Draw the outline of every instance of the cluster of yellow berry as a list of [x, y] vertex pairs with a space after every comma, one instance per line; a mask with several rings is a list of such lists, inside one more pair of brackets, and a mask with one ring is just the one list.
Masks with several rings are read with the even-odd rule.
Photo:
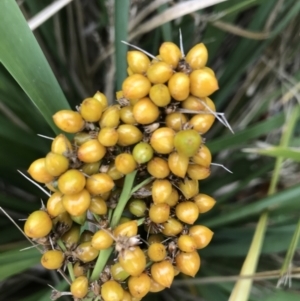
[[157, 292], [170, 287], [174, 278], [179, 272], [194, 277], [200, 268], [200, 258], [197, 250], [206, 247], [212, 239], [213, 231], [202, 225], [194, 225], [200, 214], [207, 212], [215, 205], [215, 199], [199, 191], [199, 181], [210, 176], [211, 154], [200, 136], [209, 130], [215, 119], [215, 107], [213, 101], [207, 97], [219, 88], [214, 72], [206, 66], [208, 55], [206, 47], [201, 43], [194, 46], [185, 57], [178, 46], [170, 42], [164, 42], [159, 49], [159, 55], [150, 59], [144, 52], [136, 50], [127, 52], [128, 77], [124, 80], [121, 91], [117, 92], [117, 104], [109, 106], [105, 95], [99, 92], [83, 101], [77, 111], [63, 110], [56, 113], [53, 117], [55, 124], [65, 132], [75, 134], [72, 142], [62, 133], [52, 141], [51, 150], [46, 156], [33, 162], [27, 171], [34, 180], [45, 185], [51, 192], [46, 207], [32, 213], [25, 222], [24, 230], [26, 235], [44, 248], [41, 263], [46, 269], [58, 269], [70, 283], [70, 292], [53, 294], [53, 300], [64, 294], [71, 294], [76, 300], [90, 297], [107, 301], [141, 300], [148, 292]]

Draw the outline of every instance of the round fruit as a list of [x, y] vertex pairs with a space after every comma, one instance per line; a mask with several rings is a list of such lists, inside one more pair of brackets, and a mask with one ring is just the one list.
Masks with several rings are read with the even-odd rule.
[[149, 79], [142, 75], [138, 74], [133, 74], [125, 79], [123, 82], [122, 86], [122, 90], [125, 98], [130, 99], [139, 99], [144, 97], [149, 93], [151, 86]]
[[133, 155], [126, 153], [120, 153], [115, 159], [115, 166], [118, 171], [123, 174], [128, 174], [135, 170], [137, 168], [137, 164], [133, 156]]
[[119, 261], [124, 270], [132, 276], [139, 276], [144, 270], [146, 266], [146, 258], [144, 252], [139, 248], [141, 247], [133, 247], [135, 248], [127, 249], [119, 255]]
[[174, 152], [170, 154], [168, 158], [168, 166], [173, 174], [179, 177], [184, 178], [186, 174], [188, 168], [189, 162], [189, 158], [185, 155], [181, 154], [177, 152]]
[[148, 143], [144, 142], [139, 142], [141, 143], [136, 144], [134, 148], [133, 149], [132, 154], [134, 158], [134, 159], [137, 163], [142, 164], [147, 162], [151, 160], [153, 156], [153, 149]]
[[84, 128], [85, 123], [81, 115], [77, 112], [70, 110], [61, 110], [57, 112], [57, 113], [53, 115], [53, 119], [56, 126], [65, 132], [70, 133], [74, 133], [78, 132]]
[[205, 194], [201, 193], [197, 195], [193, 198], [193, 200], [198, 207], [199, 211], [199, 213], [204, 213], [208, 211], [215, 205], [216, 201], [215, 199]]
[[106, 96], [102, 93], [98, 91], [97, 91], [93, 97], [94, 98], [98, 100], [101, 104], [104, 110], [105, 109], [106, 109], [108, 105], [108, 102]]
[[166, 42], [162, 43], [159, 49], [159, 54], [162, 60], [173, 67], [175, 69], [177, 68], [179, 61], [182, 57], [182, 54], [178, 46], [175, 44], [171, 42]]
[[63, 234], [61, 238], [65, 245], [67, 249], [71, 249], [78, 244], [80, 237], [80, 226], [76, 224], [73, 224], [70, 230]]
[[45, 160], [45, 158], [41, 158], [36, 160], [32, 163], [27, 171], [34, 180], [41, 183], [46, 183], [51, 182], [54, 178], [54, 176], [49, 173], [46, 167]]
[[73, 281], [70, 288], [72, 295], [76, 298], [83, 298], [87, 295], [88, 291], [88, 278], [85, 276], [79, 276]]
[[120, 224], [114, 229], [113, 233], [115, 237], [124, 236], [131, 237], [137, 235], [138, 229], [138, 225], [136, 220], [131, 220], [124, 223]]
[[86, 263], [87, 262], [93, 261], [94, 259], [98, 257], [99, 252], [100, 251], [91, 246], [91, 242], [83, 242], [76, 248], [75, 253], [77, 257], [77, 258]]
[[192, 161], [197, 164], [207, 168], [210, 166], [212, 159], [211, 153], [209, 149], [205, 145], [201, 145], [201, 146], [198, 150], [196, 154], [192, 157]]
[[61, 134], [57, 136], [56, 136], [51, 145], [51, 152], [62, 155], [67, 155], [72, 152], [72, 147], [71, 143], [67, 138], [65, 135]]
[[167, 204], [171, 207], [175, 206], [178, 202], [179, 198], [178, 190], [174, 188], [172, 188], [172, 192], [168, 199], [166, 200], [166, 204]]
[[189, 96], [190, 92], [190, 80], [189, 76], [182, 72], [175, 72], [177, 73], [173, 74], [168, 83], [168, 87], [171, 95], [174, 99], [178, 101], [182, 101], [186, 99]]
[[115, 184], [111, 177], [108, 175], [104, 173], [97, 173], [87, 178], [86, 184], [86, 188], [90, 193], [92, 195], [96, 195], [103, 194], [112, 190]]
[[163, 224], [164, 229], [163, 229], [162, 233], [167, 236], [175, 236], [179, 234], [183, 229], [183, 226], [181, 222], [174, 218], [169, 218], [168, 221], [167, 221], [164, 223]]
[[27, 236], [31, 238], [40, 238], [44, 237], [49, 234], [52, 228], [52, 222], [49, 216], [45, 211], [39, 210], [30, 214], [25, 223], [24, 227], [24, 231]]
[[191, 94], [197, 97], [206, 97], [210, 95], [219, 89], [218, 83], [216, 77], [206, 70], [201, 69], [199, 70], [194, 70], [190, 75], [190, 90]]
[[189, 164], [188, 168], [187, 173], [189, 177], [190, 178], [194, 180], [202, 180], [207, 178], [210, 174], [210, 169], [197, 164]]
[[208, 53], [207, 49], [203, 43], [199, 43], [190, 49], [186, 56], [185, 60], [190, 66], [193, 70], [198, 69], [204, 68], [206, 64], [208, 59]]
[[177, 133], [176, 134], [174, 138], [174, 145], [176, 149], [179, 153], [188, 157], [194, 156], [197, 152], [200, 146], [202, 140], [201, 137], [198, 132], [192, 129], [188, 130], [183, 130]]
[[168, 261], [166, 260], [161, 262], [155, 263], [151, 266], [151, 274], [153, 279], [162, 286], [170, 288], [174, 278], [174, 270], [173, 265]]
[[152, 102], [150, 98], [146, 97], [141, 99], [133, 106], [133, 115], [136, 121], [141, 124], [149, 124], [154, 122], [159, 116], [160, 112], [157, 106]]
[[60, 191], [61, 192], [66, 195], [76, 194], [80, 192], [84, 187], [86, 183], [86, 180], [83, 174], [79, 171], [75, 169], [70, 169], [60, 176], [58, 180], [58, 187]]
[[150, 277], [151, 283], [150, 287], [149, 292], [153, 292], [154, 293], [159, 292], [165, 289], [165, 287], [155, 281], [151, 278]]
[[[174, 72], [171, 66], [168, 64], [164, 62], [157, 62], [157, 63], [150, 65], [147, 71], [147, 76], [151, 83], [154, 84], [163, 84], [167, 82], [170, 79]], [[149, 87], [149, 89], [148, 92], [150, 89]]]
[[98, 135], [98, 140], [102, 146], [109, 147], [116, 145], [118, 140], [118, 133], [116, 129], [114, 128], [107, 128], [109, 127], [100, 129], [100, 131]]
[[121, 282], [125, 281], [130, 275], [123, 269], [119, 262], [116, 262], [115, 264], [111, 266], [111, 274], [114, 280]]
[[103, 107], [102, 105], [97, 99], [93, 98], [85, 98], [80, 107], [80, 113], [84, 120], [88, 121], [89, 122], [98, 122], [101, 116], [103, 111]]
[[51, 195], [47, 202], [47, 210], [48, 214], [52, 217], [55, 217], [62, 213], [66, 211], [62, 203], [62, 193], [60, 192], [56, 192]]
[[135, 144], [142, 140], [143, 136], [142, 132], [135, 126], [134, 125], [126, 124], [122, 124], [124, 125], [120, 125], [117, 130], [119, 138], [118, 139], [118, 144], [121, 146], [127, 146]]
[[45, 165], [46, 169], [50, 175], [55, 176], [55, 177], [60, 175], [66, 171], [68, 169], [69, 165], [69, 161], [65, 156], [51, 152], [49, 152], [45, 158]]
[[99, 172], [101, 161], [97, 161], [99, 162], [90, 163], [86, 163], [82, 165], [81, 169], [83, 173], [89, 176]]
[[134, 106], [131, 105], [121, 108], [120, 113], [120, 119], [121, 119], [123, 123], [128, 124], [136, 124], [137, 122], [134, 117], [133, 114], [133, 107]]
[[152, 204], [149, 210], [149, 217], [152, 222], [157, 223], [162, 223], [166, 222], [169, 218], [170, 214], [170, 207], [168, 204], [162, 203], [163, 204], [158, 203], [160, 204]]
[[197, 219], [199, 215], [199, 211], [197, 206], [194, 202], [190, 201], [187, 201], [177, 204], [175, 211], [177, 218], [182, 221], [188, 224], [194, 224], [194, 223]]
[[124, 291], [121, 285], [117, 282], [113, 280], [110, 280], [106, 282], [101, 286], [101, 296], [104, 301], [121, 301], [123, 297], [124, 293]]
[[106, 148], [101, 144], [95, 138], [84, 143], [78, 148], [77, 155], [79, 160], [86, 163], [93, 163], [97, 162], [103, 158], [106, 153]]
[[201, 262], [200, 257], [197, 251], [193, 251], [195, 252], [186, 253], [182, 252], [176, 256], [175, 260], [176, 262], [176, 266], [182, 273], [192, 277], [195, 277], [196, 273], [199, 271]]
[[170, 92], [168, 88], [165, 84], [156, 84], [151, 87], [149, 94], [150, 99], [154, 102], [153, 103], [159, 107], [164, 107], [168, 105], [171, 101], [171, 97]]
[[107, 214], [108, 209], [105, 201], [102, 197], [98, 196], [95, 196], [91, 198], [91, 202], [89, 207], [89, 211], [98, 215], [103, 215]]
[[168, 114], [165, 119], [166, 125], [170, 128], [177, 132], [178, 132], [183, 129], [183, 127], [188, 121], [186, 115], [179, 112], [175, 112]]
[[128, 280], [128, 288], [132, 296], [138, 298], [142, 298], [149, 292], [151, 283], [150, 277], [145, 273], [140, 274], [142, 275], [136, 276], [130, 276]]
[[147, 252], [148, 256], [151, 261], [157, 262], [161, 261], [165, 259], [167, 254], [165, 246], [161, 243], [159, 242], [155, 242], [157, 243], [151, 243], [153, 244], [149, 245]]
[[120, 121], [120, 107], [119, 105], [115, 105], [107, 108], [103, 113], [99, 122], [100, 128], [104, 128], [106, 127], [110, 128], [114, 128], [118, 126]]
[[[150, 143], [154, 150], [160, 154], [169, 154], [174, 148], [174, 141], [175, 131], [170, 128], [166, 127], [162, 127], [154, 131], [150, 139]], [[199, 135], [198, 132], [197, 135]]]
[[199, 99], [199, 98], [192, 95], [189, 95], [187, 99], [186, 99], [182, 102], [181, 103], [181, 107], [188, 110], [197, 111], [202, 111], [206, 110], [206, 106], [203, 104], [207, 103], [205, 101], [205, 99]]
[[189, 199], [193, 197], [199, 193], [199, 185], [197, 180], [190, 180], [186, 178], [185, 177], [184, 181], [179, 182], [178, 186], [180, 190], [183, 194], [186, 199]]
[[201, 249], [206, 247], [210, 242], [214, 233], [208, 228], [202, 225], [194, 225], [196, 226], [192, 226], [189, 230], [189, 235], [193, 237], [197, 245], [197, 249]]
[[75, 194], [69, 195], [64, 195], [62, 198], [62, 202], [64, 207], [69, 214], [73, 216], [79, 216], [83, 214], [87, 211], [89, 207], [91, 202], [91, 198], [90, 194], [86, 189], [82, 189], [81, 191]]
[[103, 250], [107, 249], [112, 246], [112, 245], [114, 241], [112, 237], [107, 231], [108, 230], [98, 230], [94, 235], [91, 242], [93, 247], [98, 250]]
[[62, 251], [56, 250], [49, 250], [44, 253], [41, 259], [41, 263], [45, 269], [54, 270], [59, 269], [62, 267], [64, 260], [64, 254]]
[[112, 179], [113, 180], [115, 181], [120, 179], [124, 177], [124, 174], [119, 171], [116, 167], [115, 162], [111, 162], [109, 165], [107, 172], [106, 170], [107, 175], [109, 175]]
[[147, 70], [150, 64], [150, 60], [143, 52], [134, 50], [135, 51], [128, 51], [127, 54], [127, 62], [129, 66], [133, 73], [143, 74], [146, 73]]
[[168, 164], [165, 160], [159, 157], [155, 157], [150, 161], [148, 162], [147, 167], [148, 172], [154, 177], [160, 179], [166, 178], [169, 175], [170, 171]]
[[153, 201], [155, 204], [162, 203], [166, 203], [166, 201], [171, 194], [172, 192], [172, 185], [170, 181], [169, 180], [161, 179], [163, 180], [158, 179], [154, 181], [152, 185], [152, 197]]
[[147, 208], [147, 206], [144, 200], [140, 199], [132, 199], [129, 204], [129, 209], [130, 213], [138, 217], [140, 217], [144, 216]]
[[179, 249], [184, 252], [194, 252], [196, 250], [197, 246], [194, 238], [188, 235], [183, 235], [179, 236], [177, 243]]
[[87, 274], [87, 270], [85, 266], [78, 261], [74, 264], [73, 268], [74, 272], [74, 275], [77, 279], [77, 277], [86, 275]]
[[210, 129], [213, 124], [215, 120], [215, 116], [211, 113], [208, 112], [207, 114], [203, 114], [203, 113], [195, 115], [189, 120], [189, 125], [194, 128], [193, 129], [202, 134], [204, 134]]

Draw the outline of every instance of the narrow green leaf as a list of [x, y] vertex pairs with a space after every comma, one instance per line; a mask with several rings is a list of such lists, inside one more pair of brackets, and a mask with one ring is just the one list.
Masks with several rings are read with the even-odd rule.
[[115, 0], [115, 38], [116, 60], [116, 69], [117, 89], [120, 90], [122, 86], [122, 83], [127, 76], [127, 66], [126, 55], [128, 47], [120, 41], [128, 41], [128, 22], [129, 16], [130, 0]]
[[1, 38], [0, 49], [0, 61], [11, 74], [30, 98], [37, 107], [47, 122], [57, 134], [59, 132], [52, 119], [52, 115], [57, 111], [63, 108], [68, 109], [69, 105], [49, 65], [34, 36], [28, 26], [16, 2], [9, 0], [3, 0], [1, 3], [0, 18], [0, 34]]

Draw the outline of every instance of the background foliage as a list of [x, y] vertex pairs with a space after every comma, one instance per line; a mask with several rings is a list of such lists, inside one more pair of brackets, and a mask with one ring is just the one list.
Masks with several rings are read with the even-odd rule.
[[[212, 96], [219, 112], [224, 112], [235, 133], [233, 134], [217, 122], [205, 138], [213, 154], [215, 163], [224, 164], [232, 173], [213, 165], [211, 177], [201, 183], [201, 191], [217, 198], [217, 205], [211, 212], [200, 217], [199, 223], [209, 226], [215, 233], [212, 243], [200, 253], [203, 264], [195, 280], [179, 276], [170, 290], [148, 297], [157, 300], [254, 301], [299, 300], [299, 283], [295, 278], [299, 275], [298, 260], [300, 174], [299, 77], [299, 21], [300, 2], [292, 0], [165, 1], [93, 0], [56, 1], [62, 7], [49, 19], [45, 21], [46, 11], [53, 1], [26, 0], [22, 1], [1, 0], [0, 15], [0, 205], [21, 226], [30, 212], [40, 207], [40, 199], [47, 200], [43, 193], [20, 175], [17, 170], [25, 172], [32, 160], [45, 156], [51, 142], [36, 135], [41, 134], [53, 137], [57, 131], [50, 118], [57, 110], [70, 107], [74, 109], [84, 98], [100, 90], [113, 102], [115, 92], [126, 75], [126, 46], [119, 41], [125, 40], [155, 54], [163, 41], [178, 41], [181, 28], [185, 51], [201, 40], [207, 45], [210, 57], [208, 66], [215, 70], [219, 80], [220, 90]], [[63, 291], [67, 286], [55, 273], [45, 271], [38, 263], [40, 255], [35, 249], [19, 251], [29, 245], [17, 228], [0, 211], [0, 295], [2, 300], [49, 300], [50, 291], [48, 283]], [[285, 289], [275, 287], [278, 280], [286, 281]], [[32, 34], [25, 20], [34, 30]]]

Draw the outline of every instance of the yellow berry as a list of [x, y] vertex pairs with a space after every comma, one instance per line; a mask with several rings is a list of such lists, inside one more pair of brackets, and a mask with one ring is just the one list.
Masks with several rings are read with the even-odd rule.
[[81, 115], [77, 112], [70, 110], [62, 110], [53, 115], [54, 124], [55, 123], [57, 127], [64, 131], [68, 133], [74, 133], [78, 132], [84, 128], [85, 123]]
[[174, 270], [173, 266], [169, 261], [165, 260], [165, 261], [158, 262], [153, 264], [151, 267], [151, 274], [153, 279], [162, 286], [170, 288], [174, 278]]
[[174, 99], [178, 101], [182, 101], [186, 99], [188, 96], [190, 92], [190, 80], [189, 76], [182, 72], [178, 72], [174, 74], [173, 74], [168, 83], [168, 87], [171, 95]]
[[80, 107], [80, 113], [84, 120], [88, 121], [89, 122], [97, 122], [99, 121], [102, 114], [104, 108], [103, 107], [101, 103], [95, 98], [85, 98]]
[[98, 100], [101, 104], [103, 109], [106, 109], [108, 105], [108, 102], [106, 96], [102, 93], [98, 91], [97, 91], [93, 97], [94, 98]]
[[150, 60], [143, 52], [134, 50], [135, 51], [128, 51], [127, 54], [127, 62], [129, 66], [129, 67], [133, 73], [143, 74], [146, 73], [147, 70], [150, 64]]
[[203, 43], [199, 43], [190, 49], [186, 56], [186, 61], [190, 66], [193, 70], [202, 68], [206, 65], [208, 58], [208, 53], [207, 49]]
[[182, 273], [192, 277], [195, 277], [196, 273], [199, 271], [201, 262], [200, 257], [197, 251], [193, 251], [195, 252], [190, 252], [188, 253], [182, 252], [177, 255], [175, 259], [176, 263], [176, 266], [179, 270]]
[[79, 171], [75, 169], [70, 169], [60, 176], [58, 180], [58, 187], [60, 191], [64, 194], [69, 195], [79, 193], [84, 187], [86, 183], [86, 180], [83, 174]]
[[98, 135], [98, 140], [102, 146], [109, 147], [116, 145], [118, 140], [118, 133], [116, 129], [114, 128], [101, 128]]
[[82, 275], [82, 276], [77, 277], [72, 283], [70, 288], [72, 295], [76, 298], [83, 298], [87, 295], [88, 291], [88, 279], [86, 276]]
[[122, 85], [122, 89], [124, 96], [128, 99], [139, 99], [145, 97], [149, 92], [151, 85], [149, 79], [142, 75], [138, 74], [133, 74], [125, 79]]
[[128, 280], [128, 288], [132, 296], [138, 298], [142, 298], [149, 292], [151, 283], [150, 277], [145, 273], [140, 274], [142, 275], [136, 276], [130, 276]]
[[107, 108], [106, 108], [101, 117], [99, 122], [100, 128], [104, 128], [106, 127], [110, 128], [114, 128], [118, 126], [120, 122], [120, 106], [118, 105], [114, 105]]
[[35, 160], [30, 166], [28, 170], [27, 170], [31, 177], [36, 181], [42, 183], [46, 183], [51, 182], [54, 178], [54, 176], [49, 173], [46, 167], [45, 160], [45, 158], [42, 158]]
[[90, 193], [92, 195], [97, 195], [102, 194], [108, 192], [112, 190], [115, 184], [111, 177], [108, 175], [104, 173], [98, 173], [89, 177], [86, 182], [86, 188]]
[[[174, 72], [171, 65], [168, 64], [164, 62], [157, 62], [157, 63], [150, 65], [147, 71], [147, 76], [148, 78], [152, 84], [163, 84], [167, 82], [170, 79]], [[148, 91], [149, 93], [150, 88], [150, 86]]]
[[141, 124], [149, 124], [154, 122], [158, 117], [160, 112], [157, 106], [147, 97], [140, 99], [133, 107], [133, 115], [136, 121]]
[[106, 149], [99, 141], [95, 139], [92, 139], [84, 143], [78, 148], [77, 155], [79, 160], [86, 163], [94, 163], [102, 159], [106, 153]]
[[45, 166], [48, 173], [55, 177], [60, 175], [66, 171], [68, 169], [69, 165], [69, 161], [65, 156], [51, 152], [49, 152], [45, 158]]
[[63, 196], [61, 192], [56, 192], [51, 195], [47, 202], [47, 211], [50, 216], [55, 217], [62, 213], [66, 211], [66, 210], [63, 205], [62, 200], [62, 196]]
[[170, 92], [168, 88], [165, 84], [156, 84], [152, 86], [149, 93], [149, 96], [153, 103], [159, 107], [164, 107], [168, 105], [171, 101], [171, 97]]
[[50, 232], [52, 228], [52, 222], [49, 216], [45, 211], [39, 210], [30, 214], [25, 223], [24, 227], [24, 231], [27, 236], [31, 238], [41, 238], [47, 236]]
[[175, 44], [171, 42], [163, 42], [159, 49], [159, 54], [162, 60], [173, 67], [175, 69], [177, 68], [179, 61], [182, 57], [182, 54], [178, 46]]
[[201, 193], [197, 195], [193, 198], [193, 200], [198, 207], [199, 211], [199, 213], [204, 213], [208, 211], [215, 205], [216, 201], [215, 199], [210, 196], [206, 195], [206, 194]]
[[124, 291], [121, 285], [117, 282], [113, 280], [110, 280], [106, 282], [101, 286], [101, 296], [104, 301], [121, 301], [123, 297], [124, 293]]
[[67, 195], [65, 194], [62, 198], [62, 202], [64, 207], [70, 215], [75, 216], [79, 216], [86, 212], [87, 211], [89, 207], [91, 202], [91, 198], [90, 194], [86, 189], [82, 189], [81, 191], [75, 194]]
[[62, 267], [64, 260], [64, 254], [62, 251], [56, 250], [47, 250], [43, 255], [41, 259], [41, 263], [45, 269], [54, 270], [59, 269]]

